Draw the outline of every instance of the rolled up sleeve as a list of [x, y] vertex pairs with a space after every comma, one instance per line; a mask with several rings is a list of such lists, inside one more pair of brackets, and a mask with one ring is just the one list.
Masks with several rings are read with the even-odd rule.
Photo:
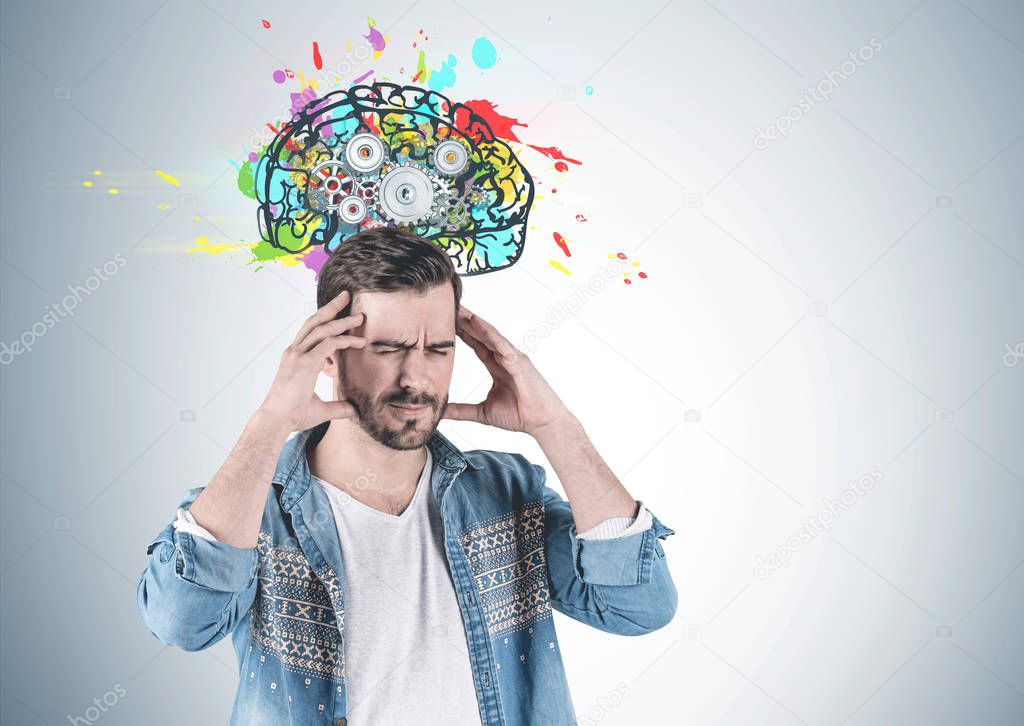
[[[137, 605], [143, 621], [152, 634], [163, 642], [188, 650], [199, 650], [210, 646], [232, 631], [249, 609], [255, 597], [257, 581], [258, 554], [256, 548], [240, 548], [177, 530], [172, 521], [148, 545], [149, 562], [140, 577], [137, 589]], [[180, 506], [185, 507], [199, 495], [200, 489], [190, 490]]]
[[553, 607], [563, 613], [607, 632], [625, 635], [639, 635], [654, 631], [669, 623], [676, 613], [678, 597], [661, 540], [676, 533], [650, 511], [651, 523], [648, 528], [626, 536], [604, 539], [581, 538], [577, 533], [569, 502], [545, 484], [546, 474], [542, 466], [532, 465], [541, 481], [545, 511], [545, 539], [548, 569]]

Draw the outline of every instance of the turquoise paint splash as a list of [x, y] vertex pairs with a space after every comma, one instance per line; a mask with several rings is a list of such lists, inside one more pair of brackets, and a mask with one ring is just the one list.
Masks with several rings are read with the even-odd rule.
[[497, 58], [496, 48], [490, 40], [485, 37], [478, 37], [474, 43], [472, 50], [472, 59], [479, 69], [489, 69], [495, 65]]
[[456, 75], [454, 66], [458, 63], [454, 55], [449, 55], [447, 62], [443, 62], [441, 68], [430, 73], [428, 80], [428, 85], [431, 90], [439, 92], [454, 85], [456, 80]]

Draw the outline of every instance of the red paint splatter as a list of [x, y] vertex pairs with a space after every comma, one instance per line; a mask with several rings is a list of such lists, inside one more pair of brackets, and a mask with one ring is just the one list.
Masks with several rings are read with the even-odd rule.
[[264, 19], [261, 20], [262, 24], [265, 29], [269, 29], [271, 28], [271, 24], [268, 20]]
[[[521, 142], [511, 127], [515, 126], [527, 127], [526, 124], [512, 117], [505, 116], [497, 112], [495, 103], [484, 99], [464, 101], [463, 105], [479, 116], [483, 118], [489, 126], [495, 137], [505, 140]], [[469, 114], [461, 108], [456, 111], [455, 125], [458, 129], [468, 133], [470, 123]]]
[[628, 278], [624, 278], [624, 283], [628, 285], [633, 283], [632, 282], [629, 278]]
[[641, 271], [638, 274], [639, 277], [645, 279], [648, 277], [646, 273]]
[[564, 172], [568, 170], [568, 165], [562, 161], [557, 161], [555, 164], [555, 169], [560, 172]]
[[563, 253], [568, 257], [571, 257], [571, 253], [563, 236], [558, 232], [554, 232], [553, 235], [554, 240], [558, 246], [562, 249]]
[[582, 165], [581, 161], [565, 156], [563, 152], [557, 147], [542, 147], [528, 144], [528, 146], [553, 159], [566, 161], [578, 165]]
[[380, 136], [380, 131], [376, 124], [375, 115], [371, 113], [367, 113], [363, 115], [363, 121], [372, 132]]
[[557, 193], [557, 189], [556, 188], [552, 188], [551, 191], [552, 194]]
[[627, 257], [625, 254], [626, 253], [619, 252], [618, 254], [617, 252], [617, 257], [624, 260], [628, 258]]
[[270, 130], [276, 134], [279, 133], [277, 129], [270, 123], [269, 122], [265, 124]]
[[313, 63], [317, 70], [322, 70], [323, 66], [323, 62], [320, 51], [319, 47], [318, 42], [314, 41], [312, 46], [313, 54]]
[[412, 79], [413, 82], [417, 81], [422, 73], [423, 72], [419, 69]]
[[293, 79], [295, 77], [294, 73], [291, 69], [285, 68], [284, 70], [286, 75], [289, 79]]
[[581, 213], [576, 215], [576, 220], [579, 222], [584, 222], [588, 221], [586, 217], [582, 214]]

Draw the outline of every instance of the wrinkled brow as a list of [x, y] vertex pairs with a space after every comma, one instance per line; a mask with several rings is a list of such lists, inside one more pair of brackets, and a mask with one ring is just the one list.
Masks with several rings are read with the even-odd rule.
[[[390, 347], [402, 349], [415, 348], [415, 343], [409, 343], [393, 339], [377, 339], [370, 343], [370, 347]], [[450, 348], [455, 347], [455, 340], [447, 340], [426, 345], [425, 347], [433, 349]]]

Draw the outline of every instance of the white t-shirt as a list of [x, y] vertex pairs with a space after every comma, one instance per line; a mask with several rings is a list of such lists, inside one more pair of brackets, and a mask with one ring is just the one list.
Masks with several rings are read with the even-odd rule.
[[[387, 514], [362, 503], [326, 481], [313, 476], [313, 485], [322, 487], [331, 506], [339, 536], [344, 570], [346, 675], [348, 708], [353, 723], [396, 725], [410, 723], [426, 726], [437, 724], [481, 724], [473, 681], [465, 629], [444, 550], [444, 529], [431, 492], [432, 454], [425, 446], [427, 457], [412, 499], [401, 515]], [[639, 499], [637, 517], [612, 517], [577, 535], [580, 539], [612, 539], [635, 534], [652, 527], [652, 516]], [[186, 508], [178, 508], [174, 528], [214, 542], [214, 535], [198, 524]]]
[[443, 527], [430, 487], [431, 453], [427, 448], [427, 460], [410, 503], [400, 515], [387, 514], [362, 503], [335, 486], [314, 476], [312, 481], [326, 492], [337, 524], [345, 574], [345, 636], [348, 709], [352, 723], [375, 724], [481, 724], [464, 626], [444, 550]]

